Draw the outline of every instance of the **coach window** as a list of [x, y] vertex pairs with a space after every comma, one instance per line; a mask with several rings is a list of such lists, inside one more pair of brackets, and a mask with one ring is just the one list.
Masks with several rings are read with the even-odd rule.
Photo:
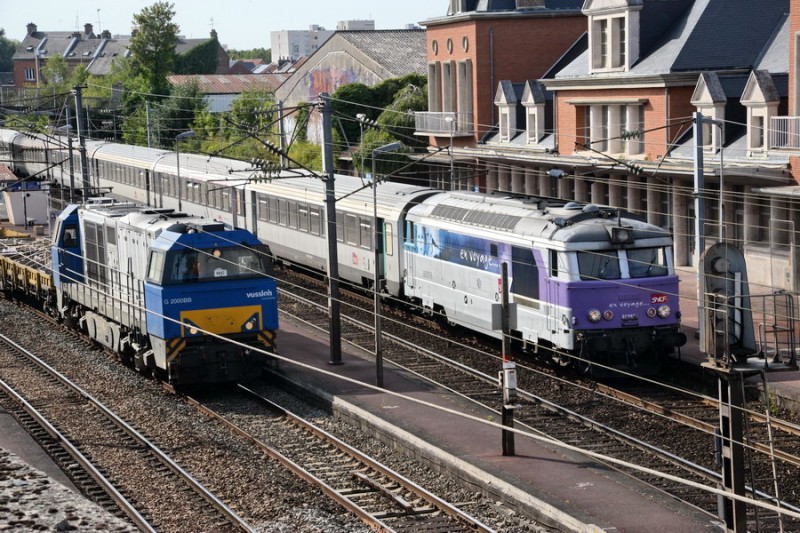
[[268, 198], [263, 195], [259, 194], [257, 198], [258, 219], [264, 221], [268, 220]]
[[269, 213], [268, 217], [269, 222], [277, 224], [279, 221], [279, 203], [278, 198], [274, 197], [269, 197]]
[[362, 248], [371, 249], [373, 248], [372, 235], [372, 219], [364, 217], [360, 217], [360, 243]]
[[319, 208], [315, 207], [311, 207], [309, 210], [309, 223], [310, 233], [317, 235], [322, 235], [321, 214]]
[[296, 201], [288, 201], [289, 228], [296, 229], [298, 228], [297, 211], [298, 206]]
[[304, 232], [309, 232], [309, 207], [305, 204], [298, 204], [297, 214], [298, 216], [298, 229]]
[[230, 198], [230, 194], [227, 188], [223, 188], [225, 189], [221, 189], [221, 202], [223, 210], [228, 211], [231, 207]]
[[384, 249], [385, 255], [389, 256], [393, 256], [393, 225], [390, 223], [384, 223]]
[[359, 219], [357, 216], [350, 214], [345, 214], [345, 241], [349, 244], [356, 246], [360, 245], [359, 244]]
[[344, 227], [344, 216], [341, 212], [337, 211], [336, 214], [336, 222], [337, 242], [344, 242], [344, 236], [345, 232]]
[[287, 200], [283, 199], [278, 199], [279, 221], [280, 226], [288, 226], [289, 221], [288, 210], [288, 204]]

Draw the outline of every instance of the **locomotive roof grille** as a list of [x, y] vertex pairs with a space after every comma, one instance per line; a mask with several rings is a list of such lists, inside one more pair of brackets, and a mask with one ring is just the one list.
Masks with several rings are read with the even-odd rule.
[[447, 220], [469, 224], [504, 231], [510, 231], [514, 229], [522, 217], [489, 211], [472, 210], [460, 207], [444, 205], [441, 204], [434, 207], [431, 212], [431, 216]]

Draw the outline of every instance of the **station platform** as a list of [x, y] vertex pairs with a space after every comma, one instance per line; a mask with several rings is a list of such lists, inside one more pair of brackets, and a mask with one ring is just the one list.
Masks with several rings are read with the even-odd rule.
[[443, 389], [437, 388], [389, 364], [384, 366], [384, 389], [376, 389], [376, 370], [374, 361], [342, 346], [342, 365], [331, 365], [328, 338], [283, 319], [278, 347], [280, 355], [292, 362], [282, 361], [276, 374], [298, 388], [309, 391], [329, 401], [338, 415], [358, 420], [361, 427], [376, 434], [395, 435], [412, 446], [414, 453], [445, 471], [454, 472], [469, 483], [497, 499], [511, 498], [543, 524], [558, 530], [587, 532], [592, 531], [638, 532], [645, 531], [694, 532], [720, 530], [719, 522], [687, 506], [683, 505], [585, 457], [520, 435], [515, 435], [515, 456], [504, 456], [502, 452], [502, 429], [482, 421], [498, 421], [496, 415]]

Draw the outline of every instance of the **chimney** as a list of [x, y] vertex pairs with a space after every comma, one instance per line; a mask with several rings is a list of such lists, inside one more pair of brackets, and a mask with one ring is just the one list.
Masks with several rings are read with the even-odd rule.
[[86, 23], [84, 26], [84, 33], [88, 36], [89, 36], [93, 34], [93, 25], [90, 23]]
[[27, 35], [30, 35], [37, 32], [37, 25], [31, 22], [27, 24]]
[[110, 30], [103, 30], [102, 33], [102, 38], [105, 39], [111, 39], [111, 34]]
[[215, 40], [219, 39], [218, 38], [218, 35], [215, 29], [212, 29], [210, 33], [210, 37]]
[[82, 36], [83, 35], [79, 32], [77, 31], [72, 33], [72, 37], [78, 40], [80, 40]]

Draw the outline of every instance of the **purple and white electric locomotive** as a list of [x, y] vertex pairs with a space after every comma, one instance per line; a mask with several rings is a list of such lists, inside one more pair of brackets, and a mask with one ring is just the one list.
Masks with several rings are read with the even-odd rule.
[[449, 322], [500, 338], [497, 307], [502, 295], [501, 265], [508, 263], [509, 299], [513, 305], [511, 333], [533, 352], [545, 347], [560, 362], [573, 364], [584, 370], [596, 365], [630, 369], [653, 368], [687, 341], [680, 329], [678, 282], [672, 263], [672, 239], [667, 231], [617, 209], [573, 203], [456, 192], [434, 195], [410, 209], [406, 219], [405, 247], [405, 295], [433, 313], [442, 313]]

